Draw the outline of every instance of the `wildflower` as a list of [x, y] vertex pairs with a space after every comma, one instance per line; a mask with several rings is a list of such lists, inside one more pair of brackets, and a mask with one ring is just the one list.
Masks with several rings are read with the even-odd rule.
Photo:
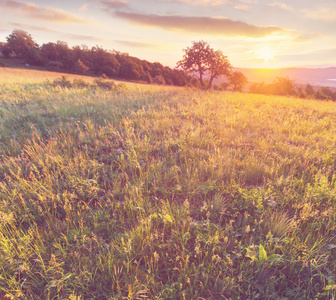
[[207, 203], [204, 201], [203, 206], [201, 208], [201, 212], [206, 211], [207, 211], [208, 207]]
[[250, 231], [250, 225], [247, 225], [245, 231], [247, 233], [251, 232]]

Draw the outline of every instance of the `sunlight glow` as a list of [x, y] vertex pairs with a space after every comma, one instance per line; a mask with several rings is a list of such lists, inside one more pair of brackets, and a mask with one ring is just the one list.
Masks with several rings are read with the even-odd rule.
[[267, 46], [268, 47], [261, 48], [255, 51], [254, 50], [257, 59], [261, 59], [267, 62], [274, 59], [275, 58], [275, 54], [274, 51]]

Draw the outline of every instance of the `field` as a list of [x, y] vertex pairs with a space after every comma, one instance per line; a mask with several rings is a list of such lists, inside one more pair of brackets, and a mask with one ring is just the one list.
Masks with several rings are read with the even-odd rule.
[[[127, 84], [117, 86], [111, 90], [96, 86], [62, 88], [40, 80], [23, 82], [16, 77], [10, 83], [1, 72], [3, 82], [0, 86], [0, 299], [291, 299], [335, 299], [336, 289], [336, 174], [336, 104], [332, 102], [225, 92], [206, 92], [194, 89]], [[21, 71], [26, 78], [28, 71]]]
[[23, 84], [41, 83], [47, 80], [45, 79], [54, 80], [58, 78], [63, 75], [69, 77], [70, 79], [83, 78], [87, 81], [92, 81], [92, 77], [86, 76], [72, 75], [61, 73], [47, 71], [42, 69], [40, 70], [35, 67], [28, 67], [24, 65], [22, 60], [16, 59], [6, 59], [0, 56], [0, 85], [9, 84]]

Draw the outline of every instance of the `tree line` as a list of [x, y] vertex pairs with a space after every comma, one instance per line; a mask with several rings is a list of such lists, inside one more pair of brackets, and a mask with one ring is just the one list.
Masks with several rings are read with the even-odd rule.
[[[28, 32], [15, 29], [7, 38], [7, 43], [0, 43], [0, 50], [5, 57], [10, 58], [15, 57], [20, 58], [30, 65], [43, 66], [49, 70], [86, 75], [100, 76], [153, 83], [180, 86], [191, 86], [208, 89], [242, 91], [248, 81], [243, 73], [234, 69], [227, 57], [219, 50], [215, 50], [205, 41], [192, 42], [192, 46], [185, 48], [183, 58], [177, 62], [176, 68], [172, 69], [157, 62], [152, 63], [115, 50], [111, 51], [98, 46], [90, 48], [86, 45], [70, 47], [65, 41], [50, 42], [39, 46]], [[278, 77], [272, 84], [256, 83], [251, 84], [249, 88], [250, 93], [292, 96], [303, 98], [311, 98], [336, 101], [336, 92], [327, 87], [316, 89], [310, 85], [298, 85], [287, 77]], [[212, 85], [213, 80], [220, 77], [225, 77], [226, 81], [219, 85]]]
[[210, 89], [212, 86], [212, 81], [216, 78], [224, 76], [227, 78], [230, 89], [236, 91], [241, 91], [248, 80], [243, 73], [234, 70], [227, 57], [223, 55], [221, 50], [215, 50], [205, 41], [193, 42], [193, 45], [184, 49], [185, 53], [182, 60], [177, 63], [176, 68], [172, 69], [157, 62], [152, 63], [115, 50], [111, 51], [98, 46], [90, 48], [85, 45], [70, 48], [67, 43], [63, 41], [51, 42], [39, 46], [34, 40], [30, 34], [22, 30], [15, 29], [7, 38], [7, 43], [0, 43], [0, 50], [5, 57], [9, 58], [16, 57], [22, 59], [27, 63], [31, 65], [46, 67], [49, 70], [87, 75], [100, 76], [104, 75], [110, 78], [115, 78], [139, 81], [150, 83], [173, 85], [178, 86], [191, 86]]
[[302, 85], [298, 85], [292, 80], [287, 77], [277, 77], [273, 82], [269, 84], [261, 83], [252, 83], [249, 89], [249, 92], [257, 94], [277, 95], [284, 96], [292, 96], [302, 98], [306, 98], [324, 100], [331, 100], [336, 101], [336, 92], [331, 89], [332, 88], [326, 87], [314, 88], [311, 84]]
[[49, 70], [86, 75], [100, 76], [104, 75], [110, 78], [116, 78], [129, 80], [142, 81], [148, 83], [152, 83], [182, 86], [191, 85], [192, 81], [192, 76], [188, 75], [184, 70], [178, 69], [173, 69], [155, 61], [154, 63], [131, 56], [127, 53], [107, 50], [101, 47], [97, 46], [90, 48], [85, 45], [79, 46], [69, 47], [67, 43], [63, 41], [51, 42], [39, 46], [34, 40], [30, 34], [21, 30], [15, 30], [6, 38], [7, 42], [0, 45], [1, 51], [4, 56], [8, 58], [16, 57], [24, 60], [27, 64], [46, 67]]

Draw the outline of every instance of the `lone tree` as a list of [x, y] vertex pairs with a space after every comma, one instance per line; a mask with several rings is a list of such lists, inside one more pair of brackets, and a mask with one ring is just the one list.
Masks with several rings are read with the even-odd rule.
[[205, 41], [200, 41], [198, 42], [193, 42], [193, 45], [183, 50], [185, 54], [182, 59], [177, 63], [177, 67], [184, 69], [186, 71], [198, 74], [198, 78], [202, 87], [204, 88], [204, 78], [206, 75], [209, 79], [208, 89], [211, 89], [213, 79], [217, 78], [221, 76], [228, 76], [231, 72], [232, 67], [226, 55], [225, 57], [220, 49], [216, 51]]
[[230, 84], [233, 90], [241, 92], [244, 85], [248, 83], [248, 81], [244, 74], [242, 72], [238, 71], [233, 71], [228, 78]]

